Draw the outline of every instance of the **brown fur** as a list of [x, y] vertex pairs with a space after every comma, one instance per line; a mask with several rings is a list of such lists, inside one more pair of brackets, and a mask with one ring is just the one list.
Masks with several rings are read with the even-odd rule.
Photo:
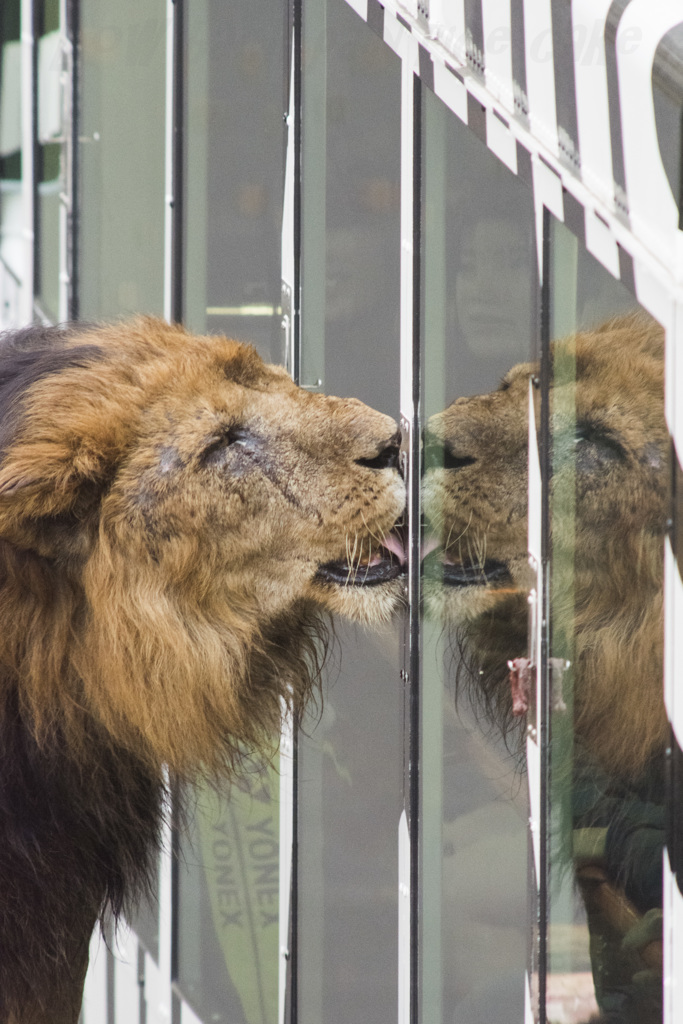
[[[582, 333], [553, 345], [554, 380], [550, 407], [554, 440], [552, 485], [556, 511], [552, 525], [552, 548], [556, 574], [564, 561], [575, 591], [560, 587], [554, 597], [555, 650], [570, 642], [575, 674], [574, 722], [577, 739], [610, 776], [636, 780], [667, 744], [668, 728], [662, 693], [662, 628], [663, 542], [668, 517], [669, 443], [663, 412], [663, 334], [658, 324], [640, 314], [612, 320], [597, 331]], [[455, 456], [475, 460], [459, 468], [430, 470], [425, 485], [425, 506], [433, 528], [444, 543], [450, 562], [469, 560], [476, 565], [493, 558], [508, 567], [508, 578], [494, 583], [451, 588], [432, 585], [428, 597], [434, 612], [456, 626], [463, 638], [464, 655], [474, 673], [473, 683], [489, 714], [504, 724], [510, 721], [510, 697], [506, 660], [526, 654], [526, 595], [532, 582], [527, 560], [527, 419], [529, 379], [539, 368], [526, 363], [512, 368], [500, 389], [488, 395], [458, 400], [430, 422], [430, 432]], [[610, 443], [581, 439], [574, 450], [574, 419]], [[567, 512], [574, 505], [575, 519]]]
[[0, 736], [6, 756], [0, 781], [0, 877], [0, 1018], [18, 1022], [75, 1021], [90, 929], [98, 915], [144, 889], [157, 831], [165, 765], [177, 779], [233, 772], [246, 751], [273, 752], [285, 708], [301, 708], [317, 681], [322, 612], [339, 611], [366, 622], [387, 617], [401, 592], [400, 580], [369, 587], [337, 585], [315, 577], [321, 564], [348, 560], [350, 579], [402, 514], [404, 488], [394, 468], [366, 465], [395, 441], [395, 423], [358, 402], [305, 393], [281, 369], [265, 365], [250, 347], [219, 337], [196, 337], [158, 320], [141, 318], [129, 323], [64, 330], [35, 328], [3, 338], [0, 356]]

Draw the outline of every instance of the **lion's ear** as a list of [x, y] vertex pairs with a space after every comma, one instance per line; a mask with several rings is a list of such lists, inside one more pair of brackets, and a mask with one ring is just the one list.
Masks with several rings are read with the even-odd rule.
[[71, 500], [84, 482], [91, 489], [93, 484], [104, 481], [112, 474], [107, 453], [94, 450], [83, 443], [78, 447], [57, 441], [26, 442], [12, 448], [0, 466], [0, 498], [14, 495], [26, 497], [32, 496], [45, 504], [47, 515], [52, 507], [60, 508]]
[[63, 530], [70, 522], [72, 530], [82, 529], [99, 504], [100, 496], [111, 478], [114, 469], [101, 454], [82, 449], [75, 451], [67, 445], [55, 441], [20, 445], [10, 450], [0, 467], [0, 537], [23, 546], [37, 547], [44, 553], [49, 553], [51, 527], [59, 521]]
[[17, 471], [17, 467], [8, 467], [8, 470], [0, 472], [0, 499], [8, 497], [13, 497], [20, 492], [26, 493], [26, 491], [37, 486], [39, 482], [37, 477], [32, 477], [25, 473], [23, 475]]
[[118, 427], [111, 425], [111, 417], [100, 412], [110, 396], [111, 385], [103, 374], [104, 348], [83, 337], [83, 344], [74, 344], [75, 338], [88, 332], [87, 325], [75, 325], [66, 329], [33, 325], [4, 336], [0, 348], [0, 524], [26, 519], [61, 515], [73, 507], [85, 481], [90, 490], [94, 481], [101, 479], [110, 444], [106, 443]]

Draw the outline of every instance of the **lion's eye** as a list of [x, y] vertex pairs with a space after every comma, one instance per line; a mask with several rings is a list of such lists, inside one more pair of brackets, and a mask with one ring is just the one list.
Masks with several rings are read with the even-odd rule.
[[226, 442], [228, 445], [249, 446], [253, 441], [253, 436], [245, 429], [237, 427], [232, 427], [228, 432]]
[[202, 452], [200, 457], [203, 465], [215, 465], [221, 462], [226, 454], [226, 450], [230, 448], [252, 448], [254, 444], [254, 436], [247, 430], [238, 426], [232, 426], [210, 440]]
[[574, 440], [575, 457], [577, 469], [587, 471], [596, 470], [624, 460], [626, 453], [623, 447], [616, 438], [601, 427], [588, 423], [577, 424]]

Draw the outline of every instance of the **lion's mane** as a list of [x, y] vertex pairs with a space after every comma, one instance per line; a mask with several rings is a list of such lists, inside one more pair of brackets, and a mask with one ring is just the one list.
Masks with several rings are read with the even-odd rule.
[[[663, 413], [663, 333], [660, 325], [642, 313], [612, 319], [594, 331], [581, 332], [552, 346], [556, 385], [551, 392], [553, 455], [551, 547], [555, 577], [567, 565], [567, 579], [553, 590], [554, 655], [567, 648], [573, 680], [573, 727], [583, 752], [611, 777], [633, 782], [649, 773], [654, 759], [661, 758], [669, 740], [669, 727], [663, 701], [663, 572], [664, 538], [668, 527], [670, 478], [669, 439]], [[512, 538], [500, 529], [509, 517], [510, 495], [528, 486], [519, 466], [519, 453], [526, 452], [528, 377], [539, 368], [530, 364], [512, 369], [500, 391], [455, 403], [432, 424], [445, 444], [457, 445], [457, 455], [471, 456], [473, 465], [451, 474], [454, 480], [429, 494], [443, 532], [482, 538], [487, 557], [508, 563], [512, 577], [502, 584], [469, 589], [467, 598], [443, 588], [437, 606], [449, 628], [456, 659], [457, 689], [483, 720], [502, 730], [514, 749], [527, 723], [513, 717], [507, 661], [528, 655], [528, 590], [531, 583], [526, 562], [526, 516], [520, 517]], [[485, 494], [486, 520], [478, 521], [475, 495]], [[570, 367], [570, 377], [564, 387], [562, 365]], [[564, 423], [571, 427], [572, 438], [564, 437]]]
[[[196, 343], [181, 329], [142, 318], [127, 327], [127, 359], [109, 357], [120, 343], [120, 328], [29, 329], [6, 336], [0, 343], [0, 844], [0, 1020], [23, 1020], [29, 1003], [53, 1020], [75, 1020], [90, 930], [106, 909], [118, 913], [149, 888], [160, 829], [164, 790], [170, 780], [234, 775], [246, 752], [273, 756], [285, 710], [302, 708], [317, 688], [327, 635], [324, 615], [306, 600], [260, 624], [250, 598], [226, 600], [211, 583], [218, 569], [197, 538], [179, 546], [170, 579], [160, 581], [153, 549], [131, 558], [129, 549], [117, 543], [117, 521], [105, 532], [96, 511], [133, 433], [143, 429], [149, 397], [167, 385], [170, 375], [187, 371], [191, 390]], [[259, 372], [248, 347], [230, 343], [236, 376]]]

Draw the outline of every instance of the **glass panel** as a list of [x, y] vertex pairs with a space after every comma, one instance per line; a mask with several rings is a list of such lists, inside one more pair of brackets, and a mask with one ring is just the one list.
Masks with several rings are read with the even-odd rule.
[[452, 1024], [507, 1024], [524, 1019], [524, 974], [527, 963], [528, 804], [520, 732], [511, 726], [507, 661], [527, 654], [527, 593], [532, 582], [527, 562], [527, 420], [529, 364], [512, 371], [517, 383], [488, 397], [466, 398], [493, 390], [516, 363], [528, 360], [535, 347], [536, 280], [532, 194], [431, 92], [424, 90], [423, 313], [425, 439], [423, 596], [425, 609], [422, 687], [422, 840], [421, 1019]]
[[235, 0], [228, 5], [222, 0], [195, 0], [186, 6], [186, 152], [185, 237], [185, 321], [193, 331], [220, 333], [252, 342], [267, 361], [283, 362], [284, 352], [281, 338], [280, 275], [284, 128], [283, 63], [286, 39], [284, 14], [268, 0]]
[[[354, 396], [396, 417], [399, 404], [400, 225], [399, 220], [401, 62], [343, 0], [304, 2], [302, 205], [302, 383], [333, 394]], [[352, 1021], [394, 1024], [397, 1014], [397, 833], [402, 804], [403, 755], [399, 623], [376, 635], [336, 622], [337, 656], [332, 657], [321, 715], [308, 717], [299, 738], [298, 1017], [300, 1024], [347, 1024]]]
[[178, 982], [181, 992], [204, 1021], [219, 1024], [276, 1024], [278, 1001], [279, 819], [279, 775], [275, 769], [251, 765], [226, 796], [207, 788], [199, 792], [191, 830], [183, 835], [178, 884]]
[[61, 207], [60, 194], [63, 188], [60, 164], [62, 147], [56, 143], [39, 146], [40, 151], [38, 177], [38, 199], [36, 211], [37, 242], [36, 249], [36, 278], [35, 283], [36, 303], [43, 315], [52, 322], [57, 322], [59, 318], [60, 211]]
[[562, 224], [553, 222], [551, 236], [551, 335], [559, 340], [552, 345], [551, 438], [551, 675], [548, 988], [547, 1019], [583, 1022], [593, 1013], [616, 1024], [656, 1024], [662, 1014], [662, 854], [664, 842], [664, 760], [668, 731], [662, 691], [663, 629], [661, 617], [664, 538], [669, 514], [669, 440], [664, 419], [663, 332], [645, 313], [624, 313], [636, 309], [635, 298], [588, 253]]
[[[196, 332], [223, 333], [253, 343], [266, 360], [281, 362], [280, 266], [283, 178], [285, 17], [265, 0], [201, 0], [185, 5], [185, 69], [184, 320]], [[221, 796], [209, 790], [200, 793], [191, 831], [180, 836], [178, 939], [178, 987], [203, 1020], [233, 1024], [276, 1024], [278, 986], [279, 777], [273, 768], [261, 773], [254, 765], [243, 779]]]
[[91, 0], [81, 5], [80, 26], [81, 83], [79, 140], [80, 202], [78, 261], [80, 316], [84, 318], [116, 317], [132, 312], [163, 313], [166, 5], [165, 0], [151, 0], [143, 5], [134, 0], [111, 3], [106, 0]]
[[400, 62], [393, 53], [342, 1], [306, 4], [303, 31], [303, 89], [304, 123], [302, 131], [302, 328], [301, 383], [340, 395], [352, 395], [372, 406], [395, 416], [400, 367], [398, 355], [399, 323], [398, 287], [400, 255], [399, 195], [400, 159]]

